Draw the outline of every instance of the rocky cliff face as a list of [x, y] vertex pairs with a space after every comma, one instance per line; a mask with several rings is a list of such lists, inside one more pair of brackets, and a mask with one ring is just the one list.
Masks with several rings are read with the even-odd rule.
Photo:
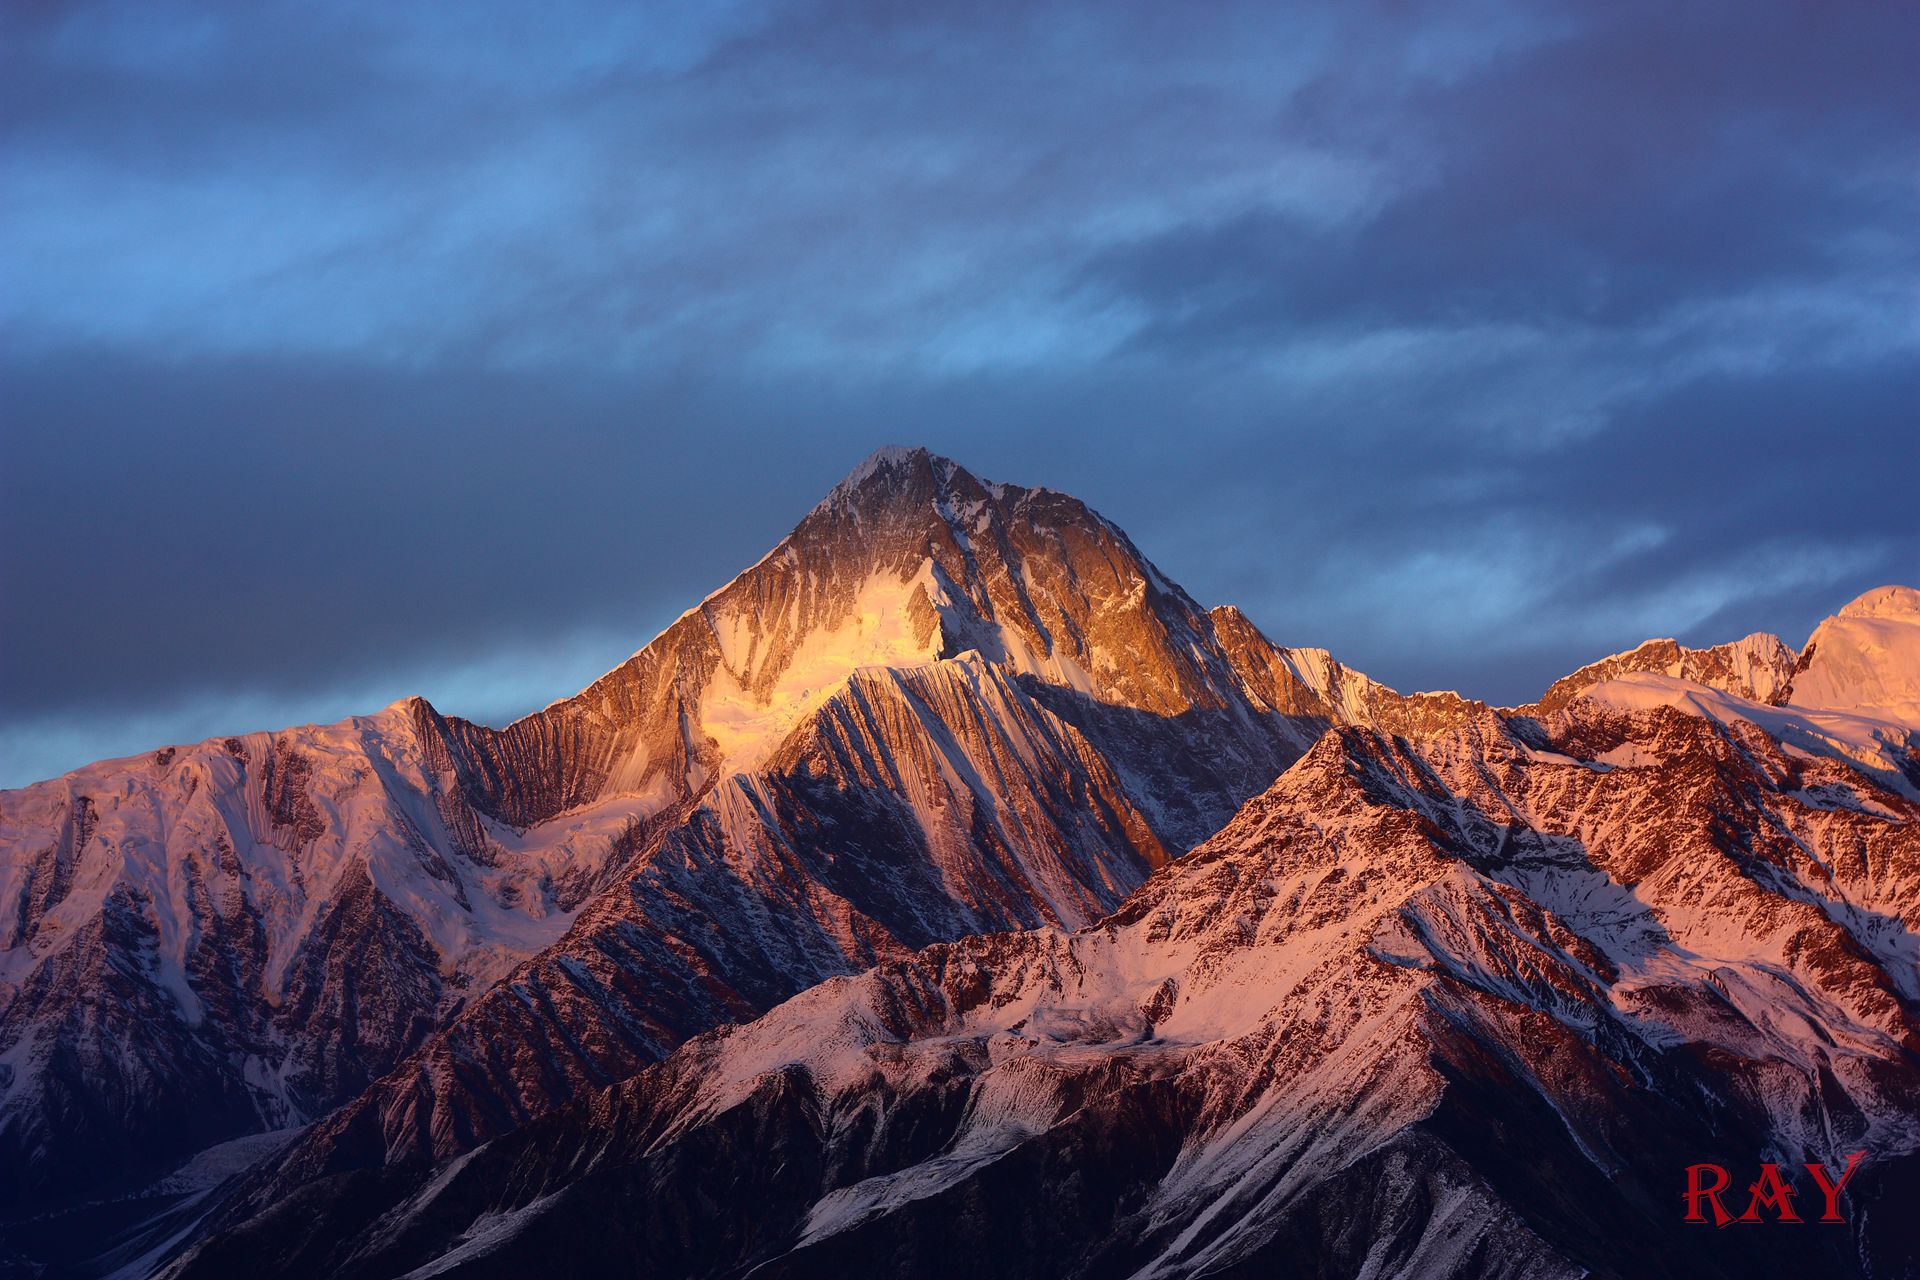
[[[1838, 760], [1784, 748], [1753, 723], [1579, 698], [1543, 721], [1480, 716], [1417, 744], [1366, 730], [1335, 729], [1201, 848], [1163, 869], [1096, 925], [961, 939], [815, 987], [754, 1022], [700, 1035], [660, 1064], [447, 1165], [397, 1166], [312, 1184], [203, 1244], [171, 1274], [197, 1277], [247, 1268], [336, 1276], [592, 1274], [609, 1265], [683, 1275], [815, 1275], [876, 1268], [922, 1275], [1253, 1275], [1273, 1272], [1448, 1276], [1902, 1275], [1920, 1243], [1902, 1205], [1920, 1177], [1920, 807]], [[1856, 1149], [1873, 1153], [1850, 1187], [1850, 1229], [1717, 1232], [1680, 1223], [1681, 1171], [1688, 1162], [1820, 1161], [1836, 1171]]]
[[231, 738], [92, 766], [60, 779], [0, 796], [0, 939], [0, 1198], [97, 1185], [147, 1152], [161, 1159], [240, 1132], [297, 1124], [330, 1110], [391, 1068], [459, 1003], [559, 936], [579, 900], [619, 852], [613, 839], [580, 832], [529, 842], [472, 810], [417, 708], [405, 704], [345, 724]]

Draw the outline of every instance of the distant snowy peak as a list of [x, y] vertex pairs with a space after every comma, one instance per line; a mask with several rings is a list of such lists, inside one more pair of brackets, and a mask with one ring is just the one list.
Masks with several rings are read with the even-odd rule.
[[1897, 619], [1913, 622], [1920, 621], [1920, 590], [1898, 585], [1887, 585], [1865, 592], [1842, 608], [1836, 616], [1840, 618], [1864, 618]]
[[1865, 593], [1818, 626], [1801, 656], [1788, 701], [1794, 706], [1840, 710], [1874, 710], [1920, 727], [1920, 591], [1905, 586], [1885, 586]]
[[1771, 704], [1784, 697], [1795, 668], [1795, 656], [1777, 636], [1757, 632], [1738, 641], [1706, 648], [1688, 648], [1669, 638], [1653, 639], [1585, 666], [1555, 682], [1538, 701], [1515, 709], [1518, 713], [1540, 715], [1551, 713], [1592, 687], [1636, 672], [1668, 676], [1717, 689], [1754, 702]]
[[1662, 705], [1725, 724], [1741, 721], [1755, 725], [1793, 752], [1842, 760], [1891, 790], [1920, 799], [1920, 591], [1890, 585], [1863, 594], [1820, 625], [1794, 664], [1782, 673], [1782, 648], [1774, 637], [1761, 635], [1710, 650], [1683, 650], [1669, 641], [1655, 641], [1591, 666], [1556, 684], [1538, 706], [1547, 712], [1577, 697], [1621, 710], [1643, 710]]

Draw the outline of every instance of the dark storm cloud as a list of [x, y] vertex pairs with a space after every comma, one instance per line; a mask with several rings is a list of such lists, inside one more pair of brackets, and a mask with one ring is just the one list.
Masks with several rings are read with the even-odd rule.
[[571, 691], [762, 552], [860, 455], [884, 441], [925, 442], [989, 476], [1068, 489], [1097, 504], [1204, 601], [1239, 601], [1279, 640], [1322, 644], [1387, 681], [1520, 700], [1577, 663], [1658, 632], [1704, 642], [1769, 627], [1792, 641], [1860, 588], [1920, 576], [1912, 508], [1920, 345], [1914, 12], [1909, 6], [743, 4], [645, 7], [74, 4], [10, 7], [0, 25], [0, 783], [173, 739], [365, 710], [417, 689], [455, 710], [499, 720]]
[[1899, 7], [1870, 6], [1844, 15], [1809, 5], [1769, 15], [1754, 7], [1680, 6], [1640, 12], [1608, 5], [1595, 28], [1554, 36], [1465, 80], [1384, 91], [1345, 80], [1337, 69], [1292, 99], [1293, 125], [1392, 151], [1409, 180], [1375, 212], [1318, 235], [1297, 213], [1255, 206], [1216, 223], [1172, 226], [1093, 256], [1085, 283], [1139, 303], [1148, 318], [1138, 341], [1264, 341], [1306, 325], [1385, 325], [1508, 322], [1621, 326], [1644, 323], [1680, 306], [1899, 266], [1912, 273], [1916, 91], [1912, 65], [1918, 23]]

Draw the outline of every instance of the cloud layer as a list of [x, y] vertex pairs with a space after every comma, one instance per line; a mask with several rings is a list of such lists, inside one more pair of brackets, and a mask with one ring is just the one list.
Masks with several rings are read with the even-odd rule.
[[1518, 701], [1579, 662], [1659, 632], [1703, 642], [1770, 628], [1797, 644], [1820, 616], [1878, 581], [1920, 580], [1920, 289], [1919, 20], [1910, 6], [1480, 4], [460, 6], [147, 4], [16, 5], [0, 18], [0, 785], [173, 739], [337, 715], [419, 690], [454, 711], [501, 720], [571, 691], [762, 552], [863, 453], [885, 441], [926, 443], [989, 476], [1068, 489], [1101, 507], [1204, 602], [1237, 601], [1281, 641], [1324, 644], [1386, 681]]

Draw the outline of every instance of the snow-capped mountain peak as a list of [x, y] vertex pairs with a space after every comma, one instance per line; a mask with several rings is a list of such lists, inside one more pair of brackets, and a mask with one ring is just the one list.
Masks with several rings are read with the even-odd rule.
[[1839, 610], [1836, 618], [1882, 618], [1912, 621], [1920, 620], [1920, 590], [1900, 585], [1887, 585], [1864, 592]]
[[1789, 700], [1795, 706], [1844, 710], [1878, 710], [1911, 722], [1920, 720], [1920, 591], [1905, 586], [1884, 586], [1862, 594], [1816, 628], [1801, 656]]

